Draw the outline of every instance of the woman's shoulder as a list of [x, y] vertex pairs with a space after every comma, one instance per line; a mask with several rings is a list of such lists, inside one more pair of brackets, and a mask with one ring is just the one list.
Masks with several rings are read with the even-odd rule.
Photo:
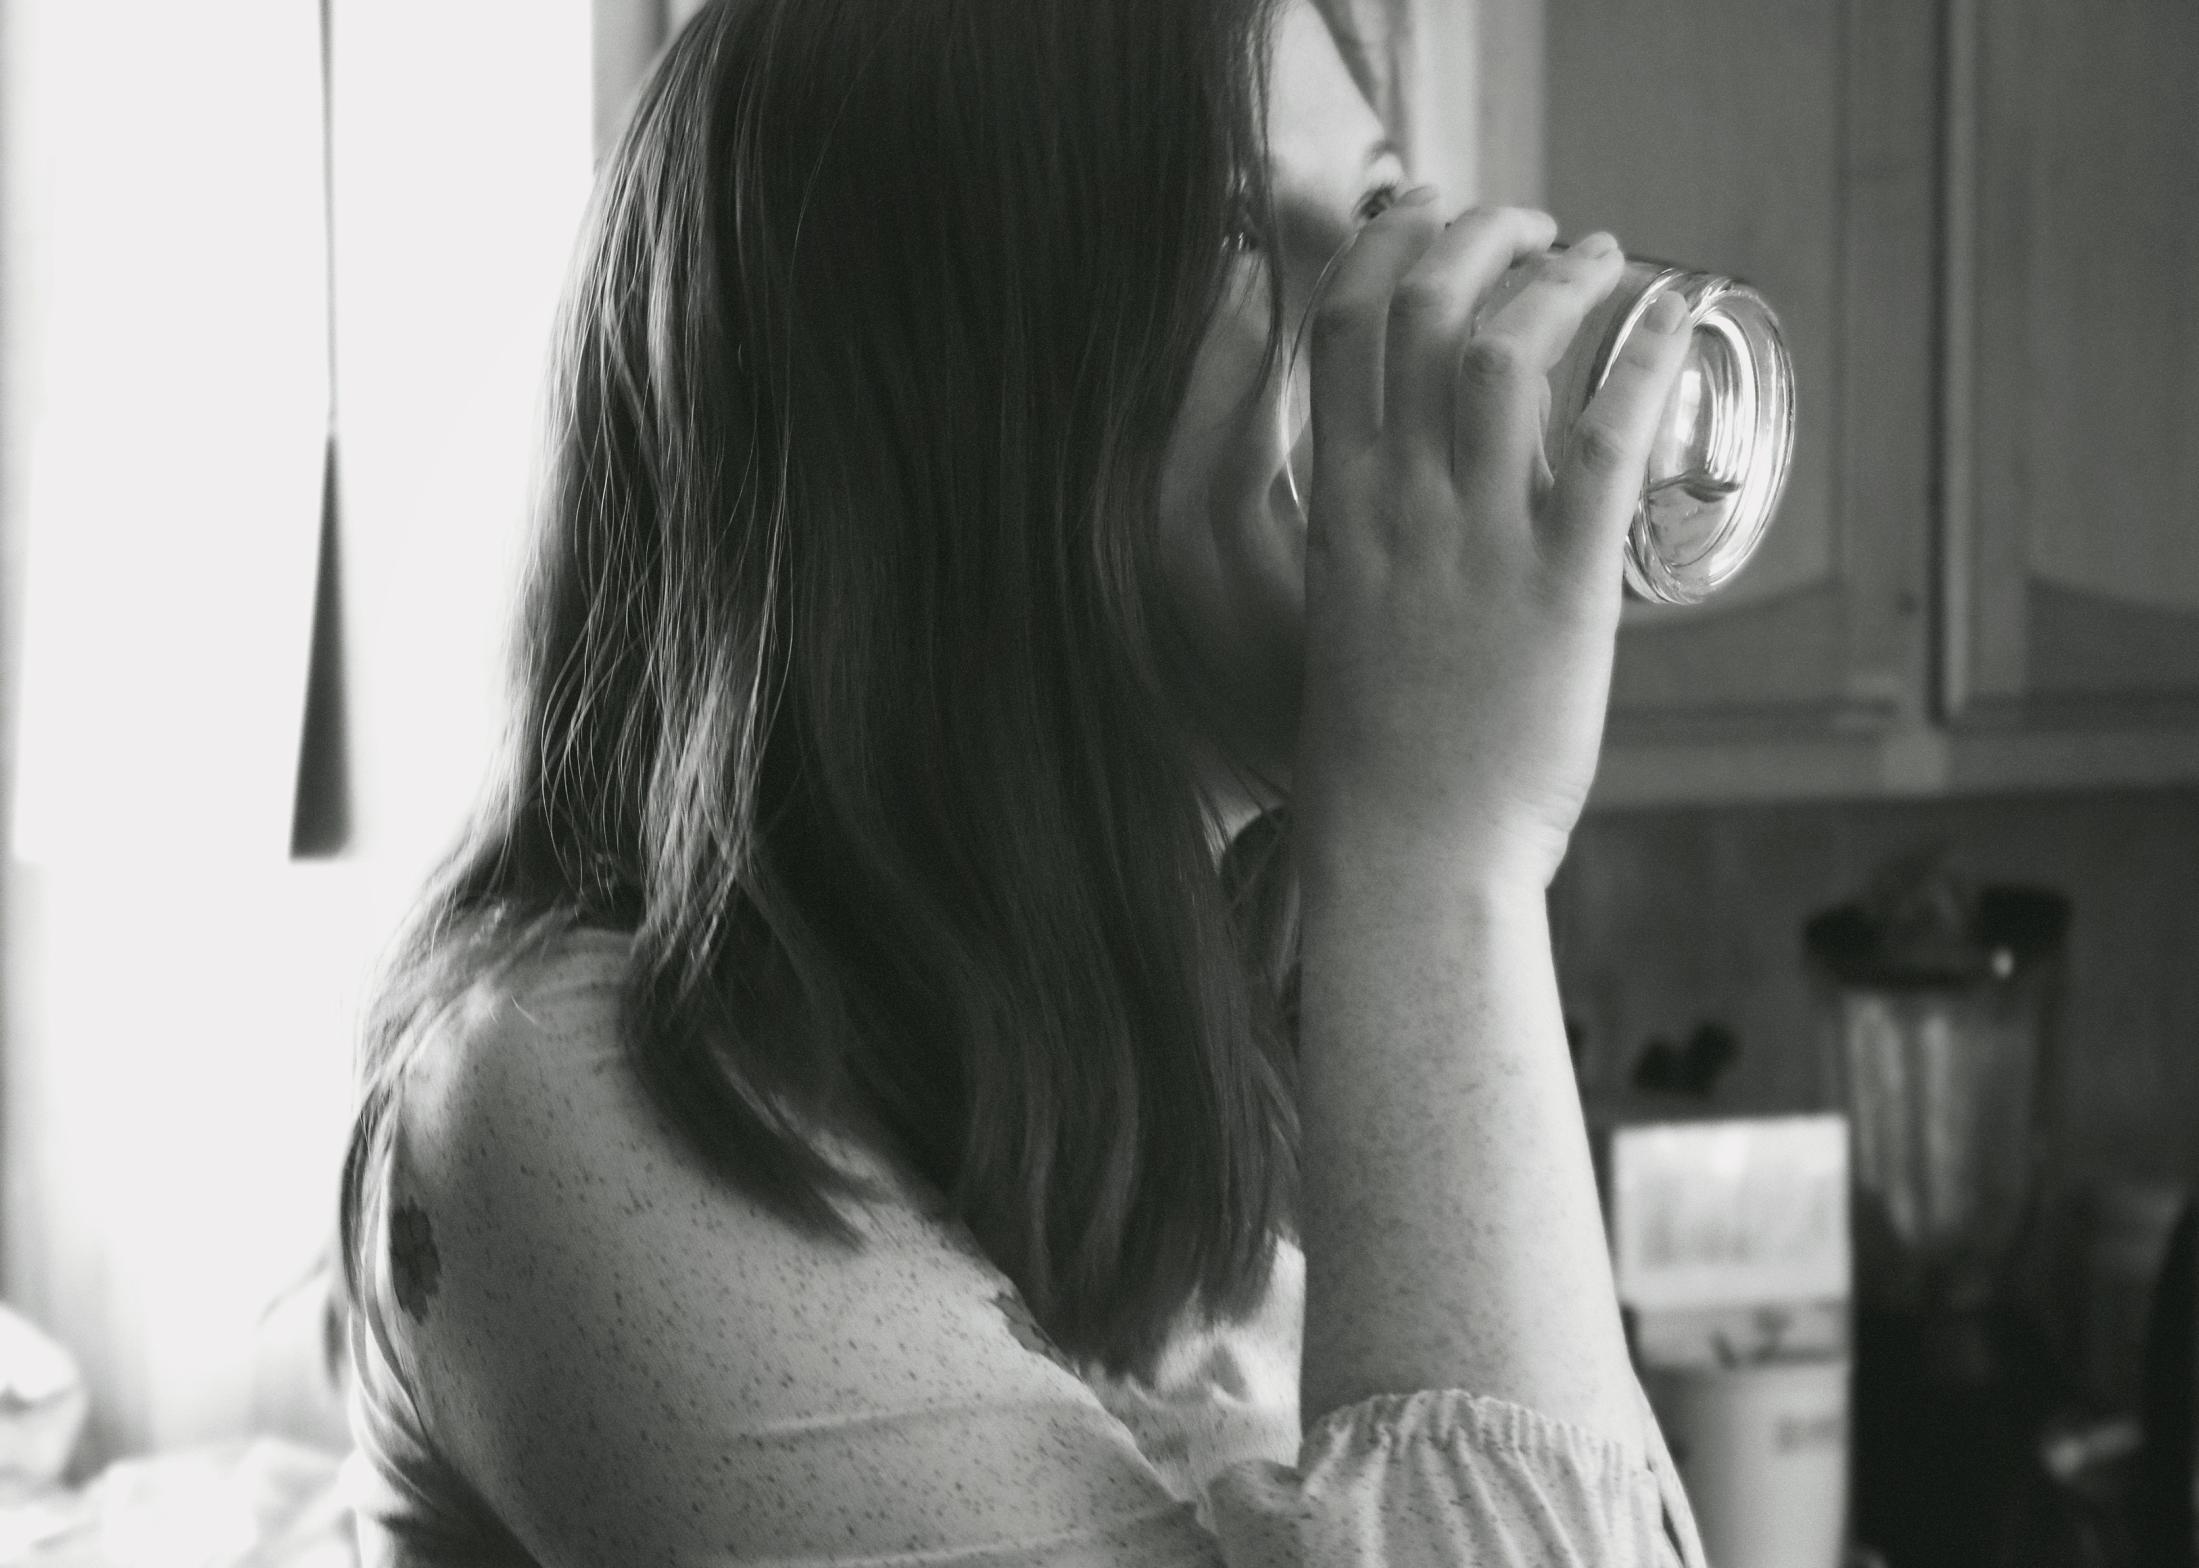
[[[852, 1249], [799, 1225], [725, 1176], [651, 1098], [629, 1058], [620, 1021], [632, 940], [626, 933], [578, 928], [473, 981], [412, 1040], [392, 1097], [384, 1154], [369, 1174], [370, 1209], [391, 1263], [396, 1302], [421, 1326], [438, 1280], [454, 1282], [478, 1270], [525, 1269], [534, 1284], [552, 1280], [545, 1258], [554, 1249], [557, 1287], [592, 1310], [644, 1298], [615, 1288], [620, 1280], [659, 1289], [665, 1302], [687, 1293], [696, 1260], [720, 1259], [705, 1288], [761, 1359], [800, 1360], [820, 1321], [869, 1323], [883, 1336], [906, 1342], [908, 1330], [974, 1318], [995, 1351], [1000, 1330], [1019, 1352], [1108, 1391], [1139, 1392], [1071, 1361], [1051, 1341], [944, 1197], [872, 1122], [852, 1116], [806, 1126], [812, 1147], [856, 1180], [855, 1196], [835, 1204], [860, 1242]], [[1213, 1386], [1262, 1409], [1294, 1406], [1299, 1254], [1283, 1242], [1276, 1281], [1254, 1333], [1179, 1332], [1146, 1390], [1173, 1401]], [[1214, 1358], [1248, 1338], [1288, 1343], [1288, 1377], [1251, 1376]], [[484, 1271], [481, 1286], [498, 1293], [503, 1284]]]
[[[635, 1204], [670, 1202], [676, 1194], [702, 1206], [714, 1228], [741, 1227], [760, 1252], [781, 1245], [812, 1251], [812, 1238], [730, 1183], [646, 1091], [628, 1048], [624, 1010], [633, 939], [630, 933], [580, 926], [548, 938], [473, 976], [416, 1029], [394, 1084], [388, 1179], [415, 1192], [446, 1192], [448, 1202], [523, 1202], [582, 1223], [608, 1182], [625, 1182]], [[843, 1210], [862, 1232], [889, 1240], [906, 1234], [905, 1214], [928, 1219], [938, 1207], [935, 1193], [875, 1139], [856, 1135], [843, 1124], [806, 1123], [808, 1141], [826, 1158], [857, 1178], [870, 1202], [860, 1215]]]
[[[435, 1165], [467, 1165], [469, 1181], [483, 1174], [477, 1166], [514, 1161], [513, 1175], [535, 1184], [564, 1168], [579, 1173], [644, 1168], [664, 1191], [710, 1186], [721, 1222], [757, 1208], [731, 1187], [645, 1091], [629, 1052], [624, 1014], [633, 935], [597, 927], [573, 927], [476, 973], [432, 1015], [421, 1020], [405, 1049], [395, 1085], [394, 1164], [424, 1179]], [[939, 1206], [934, 1192], [864, 1122], [803, 1122], [810, 1145], [857, 1180], [875, 1203], [869, 1228], [893, 1233], [892, 1211], [906, 1208], [929, 1214]], [[586, 1193], [567, 1191], [549, 1196], [577, 1203]]]
[[398, 1132], [414, 1148], [454, 1138], [464, 1139], [511, 1127], [514, 1118], [551, 1118], [560, 1134], [579, 1130], [570, 1118], [554, 1115], [578, 1084], [610, 1067], [620, 1055], [620, 1003], [631, 944], [630, 935], [593, 928], [575, 928], [475, 973], [439, 1006], [415, 1020], [397, 1077]]
[[[394, 1095], [386, 1161], [376, 1174], [406, 1336], [426, 1345], [438, 1330], [429, 1294], [465, 1288], [506, 1303], [481, 1321], [544, 1309], [560, 1314], [562, 1335], [577, 1312], [608, 1336], [631, 1343], [642, 1324], [620, 1322], [633, 1312], [710, 1301], [710, 1318], [739, 1332], [719, 1345], [758, 1367], [805, 1367], [805, 1396], [851, 1401], [880, 1366], [834, 1362], [822, 1325], [900, 1340], [919, 1326], [942, 1332], [973, 1315], [1068, 1369], [1023, 1310], [1012, 1286], [924, 1177], [856, 1123], [806, 1124], [811, 1146], [856, 1180], [856, 1193], [835, 1203], [858, 1240], [850, 1247], [801, 1225], [731, 1179], [663, 1112], [634, 1069], [622, 1037], [621, 1013], [631, 937], [606, 930], [576, 930], [469, 984], [415, 1042]], [[758, 1384], [751, 1410], [766, 1415], [775, 1400]]]
[[589, 1561], [626, 1558], [618, 1543], [685, 1547], [746, 1542], [763, 1555], [790, 1555], [885, 1527], [940, 1544], [1078, 1529], [1096, 1519], [1154, 1528], [1175, 1502], [1123, 1429], [1037, 1327], [1002, 1274], [921, 1193], [898, 1187], [851, 1211], [859, 1247], [812, 1235], [726, 1181], [659, 1117], [618, 1044], [619, 946], [593, 934], [469, 991], [409, 1068], [377, 1208], [375, 1304], [437, 1477], [475, 1497], [521, 1539], [561, 1541]]

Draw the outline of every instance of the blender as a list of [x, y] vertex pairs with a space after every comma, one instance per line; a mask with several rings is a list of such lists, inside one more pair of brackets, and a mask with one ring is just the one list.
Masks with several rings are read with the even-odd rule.
[[2051, 1143], [2056, 1027], [2070, 902], [2044, 887], [1966, 885], [1935, 852], [1897, 862], [1860, 901], [1819, 913], [1804, 928], [1820, 1054], [1830, 1087], [1850, 1118], [1856, 1305], [1856, 1533], [1898, 1568], [1984, 1568], [2013, 1560], [2002, 1534], [2042, 1395], [2042, 1354], [2017, 1311], [2010, 1273]]

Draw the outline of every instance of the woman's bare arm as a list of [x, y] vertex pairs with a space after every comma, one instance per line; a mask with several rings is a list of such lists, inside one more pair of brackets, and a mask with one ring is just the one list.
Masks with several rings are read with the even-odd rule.
[[1540, 275], [1490, 322], [1473, 321], [1479, 299], [1508, 266], [1546, 250], [1554, 233], [1547, 216], [1510, 209], [1469, 213], [1445, 225], [1428, 203], [1402, 205], [1364, 232], [1315, 328], [1316, 486], [1309, 542], [1307, 672], [1294, 810], [1304, 895], [1301, 1005], [1302, 1228], [1309, 1269], [1302, 1407], [1306, 1423], [1368, 1394], [1451, 1387], [1498, 1396], [1639, 1445], [1643, 1417], [1620, 1326], [1555, 984], [1544, 899], [1595, 770], [1617, 624], [1620, 544], [1646, 460], [1650, 431], [1681, 357], [1669, 315], [1622, 360], [1552, 473], [1540, 448], [1544, 374], [1619, 273], [1616, 247], [1589, 242], [1540, 263]]
[[1308, 1273], [1302, 1412], [1305, 1422], [1369, 1394], [1451, 1386], [1496, 1396], [1638, 1443], [1640, 1430], [1553, 978], [1541, 889], [1476, 886], [1416, 860], [1355, 851], [1339, 837], [1311, 850], [1307, 872], [1300, 1079], [1305, 1169], [1302, 1226]]

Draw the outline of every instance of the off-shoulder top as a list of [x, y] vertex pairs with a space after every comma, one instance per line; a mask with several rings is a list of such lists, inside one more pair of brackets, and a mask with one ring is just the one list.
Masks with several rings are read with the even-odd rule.
[[1243, 1322], [1179, 1332], [1151, 1378], [1114, 1379], [1063, 1356], [932, 1188], [876, 1149], [829, 1137], [822, 1145], [885, 1184], [893, 1197], [859, 1210], [860, 1250], [809, 1237], [715, 1178], [653, 1108], [619, 1050], [614, 1024], [627, 939], [586, 930], [465, 998], [408, 1057], [364, 1185], [361, 1298], [352, 1317], [353, 1496], [367, 1568], [498, 1564], [861, 1565], [865, 1568], [1151, 1568], [1180, 1564], [1307, 1568], [1704, 1566], [1689, 1508], [1645, 1402], [1640, 1443], [1623, 1442], [1463, 1388], [1376, 1397], [1334, 1411], [1301, 1435], [1297, 1391], [1304, 1259], [1285, 1242], [1265, 1304]]

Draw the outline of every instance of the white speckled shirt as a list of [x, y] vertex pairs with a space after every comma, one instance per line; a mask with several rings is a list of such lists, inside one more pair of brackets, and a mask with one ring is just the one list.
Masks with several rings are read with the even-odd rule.
[[626, 938], [585, 931], [465, 1000], [413, 1056], [365, 1193], [363, 1301], [354, 1316], [353, 1479], [365, 1564], [422, 1568], [494, 1564], [863, 1565], [867, 1568], [1145, 1568], [1195, 1563], [1243, 1568], [1432, 1568], [1436, 1565], [1704, 1565], [1687, 1503], [1645, 1405], [1638, 1448], [1463, 1389], [1374, 1398], [1334, 1411], [1301, 1437], [1296, 1393], [1304, 1259], [1286, 1245], [1265, 1307], [1244, 1324], [1180, 1335], [1150, 1383], [1081, 1375], [1046, 1342], [1010, 1284], [910, 1173], [840, 1139], [827, 1144], [904, 1195], [861, 1213], [866, 1246], [853, 1252], [802, 1235], [712, 1177], [649, 1104], [622, 1057], [613, 1027]]

